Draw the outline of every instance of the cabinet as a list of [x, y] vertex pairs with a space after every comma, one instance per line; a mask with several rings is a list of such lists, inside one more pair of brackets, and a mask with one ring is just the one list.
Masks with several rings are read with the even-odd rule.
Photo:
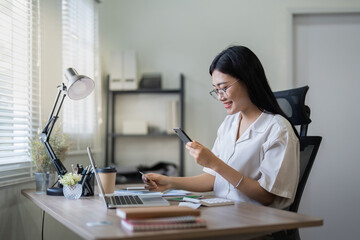
[[[149, 165], [146, 159], [150, 159], [154, 155], [159, 155], [163, 154], [163, 159], [158, 159], [158, 161], [167, 161], [167, 157], [172, 158], [173, 162], [178, 166], [178, 172], [179, 176], [184, 176], [184, 146], [182, 142], [173, 131], [166, 130], [170, 126], [165, 126], [168, 121], [169, 112], [165, 109], [167, 104], [169, 107], [169, 101], [176, 102], [176, 121], [181, 128], [184, 128], [184, 115], [185, 111], [184, 104], [184, 75], [180, 73], [180, 86], [176, 89], [147, 89], [127, 90], [109, 91], [110, 75], [107, 76], [107, 94], [106, 125], [106, 143], [105, 160], [106, 166], [112, 165], [123, 166], [123, 160], [128, 164], [139, 165]], [[128, 121], [136, 120], [149, 121], [148, 132], [145, 134], [125, 134], [121, 127], [125, 118], [129, 118]]]

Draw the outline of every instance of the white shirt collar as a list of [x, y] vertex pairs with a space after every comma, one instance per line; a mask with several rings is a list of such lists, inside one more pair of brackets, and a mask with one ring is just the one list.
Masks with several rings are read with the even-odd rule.
[[[264, 132], [267, 128], [270, 122], [269, 120], [275, 115], [263, 112], [262, 112], [260, 116], [253, 122], [249, 128], [250, 131], [258, 132], [259, 133]], [[232, 126], [238, 129], [238, 125], [240, 120], [240, 113], [237, 113], [236, 117], [234, 120], [236, 121], [233, 121]]]
[[260, 133], [264, 132], [268, 127], [270, 123], [270, 121], [269, 120], [274, 117], [274, 116], [275, 115], [263, 112], [262, 113], [255, 121], [250, 127], [253, 131]]

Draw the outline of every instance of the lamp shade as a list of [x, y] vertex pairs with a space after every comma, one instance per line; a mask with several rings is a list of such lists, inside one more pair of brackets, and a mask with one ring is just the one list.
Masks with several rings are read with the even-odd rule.
[[95, 86], [95, 85], [94, 81], [90, 78], [86, 76], [82, 75], [78, 75], [78, 74], [75, 69], [71, 68], [68, 68], [65, 73], [65, 76], [68, 81], [67, 86], [67, 94], [69, 98], [75, 100], [79, 100], [87, 97], [93, 90]]

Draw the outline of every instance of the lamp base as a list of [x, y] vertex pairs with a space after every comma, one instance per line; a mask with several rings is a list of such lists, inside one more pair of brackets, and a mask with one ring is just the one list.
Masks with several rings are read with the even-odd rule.
[[47, 195], [56, 196], [63, 196], [63, 188], [55, 187], [53, 188], [48, 188], [46, 192]]

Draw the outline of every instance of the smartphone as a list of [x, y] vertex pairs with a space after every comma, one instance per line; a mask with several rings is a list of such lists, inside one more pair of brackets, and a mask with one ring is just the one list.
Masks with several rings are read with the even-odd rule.
[[185, 144], [189, 143], [187, 142], [192, 142], [191, 138], [180, 128], [174, 128], [174, 130], [175, 132], [184, 143]]

